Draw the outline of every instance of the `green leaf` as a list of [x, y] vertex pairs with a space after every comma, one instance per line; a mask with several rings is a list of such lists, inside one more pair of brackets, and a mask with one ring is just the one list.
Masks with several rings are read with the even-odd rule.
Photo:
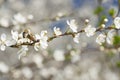
[[114, 38], [113, 43], [115, 46], [120, 44], [120, 36], [119, 35], [115, 35]]
[[99, 14], [105, 9], [101, 6], [99, 6], [94, 10], [94, 14], [98, 15]]
[[117, 67], [119, 67], [120, 69], [120, 61], [116, 62]]
[[108, 54], [108, 57], [112, 57], [111, 58], [115, 55], [111, 50]]
[[111, 9], [108, 11], [109, 15], [113, 17], [115, 13], [115, 10], [113, 9]]

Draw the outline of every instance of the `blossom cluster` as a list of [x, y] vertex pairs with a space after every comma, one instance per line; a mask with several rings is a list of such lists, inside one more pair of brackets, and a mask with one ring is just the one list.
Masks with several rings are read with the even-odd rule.
[[[42, 31], [38, 34], [33, 34], [29, 29], [25, 29], [24, 31], [19, 33], [18, 31], [12, 30], [11, 31], [11, 37], [12, 38], [8, 39], [5, 33], [1, 34], [0, 45], [0, 47], [1, 51], [5, 51], [7, 45], [9, 47], [13, 47], [17, 48], [20, 47], [22, 48], [18, 51], [19, 57], [20, 59], [21, 57], [26, 55], [28, 50], [29, 50], [28, 46], [34, 46], [34, 49], [37, 51], [39, 51], [39, 49], [46, 49], [48, 46], [48, 42], [53, 39], [61, 36], [67, 35], [71, 35], [73, 37], [73, 41], [76, 43], [79, 43], [80, 37], [80, 33], [85, 32], [87, 37], [89, 37], [94, 36], [97, 31], [106, 30], [106, 29], [110, 29], [106, 35], [104, 32], [102, 32], [97, 36], [96, 41], [99, 45], [101, 45], [106, 42], [111, 45], [113, 44], [113, 38], [115, 35], [116, 34], [115, 29], [120, 29], [120, 17], [116, 17], [114, 20], [114, 23], [115, 27], [113, 28], [106, 28], [104, 24], [102, 24], [102, 27], [98, 28], [93, 27], [89, 22], [89, 20], [88, 19], [84, 20], [87, 22], [86, 27], [82, 30], [79, 31], [78, 28], [79, 28], [77, 23], [75, 19], [69, 20], [66, 21], [66, 22], [69, 27], [69, 29], [72, 30], [68, 32], [67, 30], [64, 34], [60, 29], [61, 28], [56, 27], [56, 26], [53, 28], [54, 34], [51, 38], [50, 36], [49, 38], [47, 30], [44, 30]], [[21, 23], [23, 24], [27, 22], [27, 19], [20, 14], [18, 12], [18, 14], [14, 16], [14, 18], [13, 23], [16, 24], [21, 24]], [[32, 15], [29, 15], [30, 20], [31, 19], [33, 18]], [[108, 21], [106, 18], [105, 21]]]

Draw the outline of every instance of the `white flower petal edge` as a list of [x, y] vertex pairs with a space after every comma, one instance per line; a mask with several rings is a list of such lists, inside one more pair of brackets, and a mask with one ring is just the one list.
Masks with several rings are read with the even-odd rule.
[[3, 43], [0, 47], [1, 49], [1, 51], [5, 51], [6, 47]]
[[90, 25], [89, 25], [84, 29], [87, 36], [89, 37], [94, 35], [96, 30], [96, 28], [95, 28]]
[[20, 13], [18, 13], [14, 15], [14, 21], [17, 23], [26, 23], [27, 21], [27, 19]]
[[6, 47], [6, 43], [7, 39], [6, 38], [6, 34], [2, 33], [4, 34], [1, 34], [0, 47], [1, 51], [5, 51]]
[[22, 57], [26, 56], [28, 49], [29, 51], [28, 46], [24, 45], [25, 46], [21, 46], [23, 47], [16, 53], [19, 54], [18, 58], [21, 59], [21, 57]]
[[118, 29], [120, 29], [120, 17], [116, 17], [114, 20], [115, 27]]
[[12, 37], [17, 43], [19, 35], [17, 31], [15, 31], [11, 30]]
[[101, 44], [105, 42], [106, 35], [101, 33], [102, 34], [98, 34], [100, 35], [96, 38], [96, 42], [100, 45], [103, 45]]
[[1, 35], [1, 39], [2, 41], [6, 41], [6, 34], [2, 33]]
[[71, 28], [73, 32], [77, 32], [77, 25], [75, 19], [73, 19], [69, 21], [69, 20], [66, 21], [70, 28], [70, 30]]
[[115, 36], [116, 32], [115, 30], [112, 30], [108, 31], [106, 40], [108, 44], [112, 45], [113, 43], [113, 37]]
[[80, 33], [76, 34], [74, 38], [73, 37], [73, 41], [76, 43], [79, 43], [79, 38], [80, 34], [78, 34]]

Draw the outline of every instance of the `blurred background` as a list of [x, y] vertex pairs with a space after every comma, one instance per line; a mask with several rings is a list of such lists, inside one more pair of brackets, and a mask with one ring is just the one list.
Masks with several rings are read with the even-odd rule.
[[[95, 39], [97, 35], [94, 36], [89, 38], [83, 33], [81, 34], [80, 35], [80, 43], [78, 44], [74, 43], [71, 36], [66, 36], [55, 39], [50, 42], [49, 41], [49, 46], [47, 50], [41, 50], [37, 52], [32, 48], [34, 47], [29, 47], [28, 55], [24, 57], [23, 57], [19, 61], [17, 51], [20, 49], [12, 48], [8, 47], [4, 52], [0, 51], [0, 80], [120, 80], [120, 58], [118, 53], [116, 53], [113, 57], [113, 53], [109, 55], [104, 52], [101, 52], [98, 45], [95, 43]], [[103, 18], [107, 18], [109, 22], [105, 23], [106, 27], [112, 24], [113, 18], [111, 17], [113, 12], [115, 12], [114, 15], [117, 15], [118, 11], [118, 0], [0, 0], [0, 23], [5, 22], [10, 24], [8, 26], [4, 26], [4, 24], [1, 24], [0, 30], [0, 34], [5, 33], [6, 33], [8, 38], [11, 36], [11, 29], [16, 30], [20, 32], [24, 29], [28, 28], [30, 29], [32, 33], [40, 33], [40, 31], [44, 30], [48, 30], [49, 36], [53, 36], [53, 29], [55, 26], [60, 28], [61, 29], [63, 33], [68, 29], [68, 27], [66, 23], [66, 20], [75, 19], [77, 22], [79, 30], [80, 29], [84, 28], [85, 24], [84, 23], [85, 19], [89, 19], [92, 26], [95, 27], [99, 26], [101, 21]], [[28, 20], [29, 24], [23, 25], [11, 25], [13, 17], [13, 16], [18, 13], [19, 13], [26, 17], [28, 17], [28, 15], [32, 15], [30, 16], [29, 17], [33, 19], [29, 21]], [[111, 15], [109, 15], [110, 11], [112, 11]]]

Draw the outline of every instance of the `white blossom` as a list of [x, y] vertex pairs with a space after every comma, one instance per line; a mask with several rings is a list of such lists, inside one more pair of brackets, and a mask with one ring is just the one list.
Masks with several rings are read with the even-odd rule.
[[4, 73], [8, 73], [9, 72], [9, 68], [5, 63], [1, 62], [0, 63], [0, 72]]
[[96, 42], [100, 45], [105, 42], [106, 35], [101, 33], [102, 34], [98, 34], [100, 35], [96, 38]]
[[13, 23], [15, 24], [22, 23], [23, 24], [27, 22], [27, 19], [20, 13], [18, 13], [14, 15], [14, 18]]
[[55, 51], [53, 55], [54, 59], [57, 61], [64, 61], [65, 59], [64, 51], [60, 50], [55, 50]]
[[93, 36], [96, 30], [96, 28], [95, 28], [90, 25], [89, 25], [84, 29], [86, 33], [86, 34], [88, 37]]
[[24, 67], [22, 70], [22, 72], [25, 78], [30, 79], [33, 77], [33, 73], [31, 69], [28, 67]]
[[79, 32], [77, 35], [76, 33], [73, 39], [73, 40], [75, 43], [79, 43], [79, 34], [80, 36]]
[[28, 19], [31, 20], [35, 17], [34, 16], [30, 14], [30, 15], [27, 16]]
[[6, 34], [2, 33], [4, 34], [1, 34], [0, 47], [1, 50], [4, 51], [5, 51], [6, 47], [6, 41], [7, 43]]
[[33, 59], [33, 61], [37, 66], [39, 68], [43, 67], [43, 62], [44, 58], [40, 55], [37, 54], [33, 55], [32, 61]]
[[40, 46], [44, 49], [46, 49], [48, 45], [47, 39], [48, 41], [47, 31], [45, 30], [40, 32], [42, 33], [39, 35], [40, 34], [35, 34], [36, 41], [37, 40], [39, 40], [39, 42], [36, 42], [34, 46], [34, 48], [37, 52], [39, 50]]
[[6, 18], [1, 18], [0, 21], [0, 25], [4, 27], [9, 27], [9, 20]]
[[116, 17], [114, 20], [115, 27], [118, 29], [120, 29], [120, 17]]
[[56, 36], [63, 34], [62, 33], [60, 30], [60, 28], [54, 27], [54, 29], [53, 29]]
[[113, 43], [113, 39], [115, 35], [116, 31], [115, 33], [115, 30], [110, 30], [107, 34], [107, 35], [106, 39], [107, 43], [112, 45]]
[[15, 31], [11, 30], [11, 32], [13, 40], [15, 40], [17, 43], [19, 36], [19, 35], [17, 31]]
[[22, 45], [22, 48], [16, 53], [19, 54], [18, 58], [21, 59], [21, 57], [26, 56], [28, 49], [29, 51], [28, 46], [24, 45]]
[[70, 20], [67, 20], [67, 24], [69, 25], [70, 29], [72, 29], [73, 32], [77, 32], [77, 28], [78, 28], [75, 20], [73, 18], [72, 20], [68, 21]]

